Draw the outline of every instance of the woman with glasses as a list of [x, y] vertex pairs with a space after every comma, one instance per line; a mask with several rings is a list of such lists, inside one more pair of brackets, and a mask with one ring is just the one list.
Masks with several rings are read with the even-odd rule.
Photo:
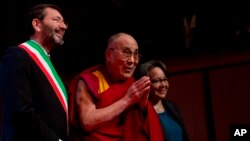
[[169, 87], [169, 82], [167, 76], [167, 72], [165, 64], [163, 62], [156, 60], [152, 60], [141, 64], [141, 65], [138, 70], [137, 76], [140, 77], [145, 76], [149, 76], [151, 83], [149, 98], [150, 103], [152, 103], [155, 110], [159, 117], [164, 135], [164, 139], [168, 141], [189, 141], [187, 132], [186, 132], [183, 121], [181, 117], [181, 115], [178, 109], [174, 103], [168, 100], [167, 99], [167, 94]]

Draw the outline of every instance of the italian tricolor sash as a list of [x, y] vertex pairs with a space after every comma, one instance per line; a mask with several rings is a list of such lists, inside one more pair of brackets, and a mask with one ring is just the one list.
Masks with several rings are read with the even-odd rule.
[[18, 46], [22, 48], [32, 57], [32, 58], [40, 68], [46, 76], [52, 86], [66, 113], [67, 118], [68, 120], [68, 99], [67, 95], [66, 90], [62, 82], [62, 81], [55, 70], [49, 58], [44, 51], [41, 46], [34, 41], [33, 40], [29, 40], [29, 41], [23, 43]]

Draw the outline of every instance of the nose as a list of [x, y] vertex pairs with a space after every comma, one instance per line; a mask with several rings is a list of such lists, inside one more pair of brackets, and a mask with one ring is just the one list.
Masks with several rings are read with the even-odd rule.
[[130, 60], [134, 62], [135, 60], [134, 56], [133, 55], [132, 53], [129, 57], [129, 61]]
[[168, 80], [164, 79], [163, 79], [159, 81], [161, 86], [166, 86], [167, 87], [169, 83], [168, 84]]
[[165, 84], [163, 80], [162, 80], [158, 83], [160, 83], [160, 86], [165, 86]]
[[68, 24], [64, 22], [61, 22], [60, 25], [60, 27], [66, 30], [68, 28]]
[[137, 64], [138, 62], [138, 60], [132, 55], [130, 55], [127, 59], [128, 62], [132, 64], [133, 62], [133, 64]]

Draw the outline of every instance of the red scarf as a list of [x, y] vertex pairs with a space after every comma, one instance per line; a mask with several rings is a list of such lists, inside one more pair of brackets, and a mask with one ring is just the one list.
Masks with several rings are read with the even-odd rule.
[[[152, 106], [148, 101], [146, 108], [144, 106], [144, 110], [137, 104], [130, 107], [125, 111], [118, 117], [110, 122], [107, 126], [104, 126], [94, 131], [95, 132], [87, 133], [83, 132], [80, 138], [81, 138], [87, 141], [120, 141], [120, 140], [127, 141], [163, 141], [163, 135], [159, 120], [157, 115]], [[113, 84], [107, 90], [100, 94], [97, 93], [99, 86], [98, 78], [92, 73], [94, 69], [95, 70], [100, 67], [95, 67], [90, 69], [89, 69], [80, 74], [77, 78], [73, 80], [69, 90], [69, 119], [70, 125], [74, 127], [78, 127], [77, 130], [81, 130], [83, 128], [79, 128], [79, 123], [77, 119], [77, 115], [75, 107], [75, 95], [76, 85], [79, 79], [83, 79], [89, 89], [91, 94], [93, 94], [94, 100], [97, 108], [101, 108], [110, 105], [124, 96], [127, 90], [135, 80], [131, 78], [122, 83]]]

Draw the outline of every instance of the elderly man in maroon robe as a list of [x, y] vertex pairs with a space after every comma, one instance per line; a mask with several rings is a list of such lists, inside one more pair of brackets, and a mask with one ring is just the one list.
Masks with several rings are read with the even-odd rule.
[[138, 80], [134, 80], [133, 74], [140, 58], [140, 56], [137, 42], [131, 35], [124, 33], [118, 33], [110, 37], [105, 54], [106, 61], [105, 65], [97, 65], [84, 71], [73, 80], [69, 90], [69, 113], [71, 134], [72, 140], [99, 141], [163, 141], [163, 136], [159, 120], [151, 104], [147, 99], [151, 83], [148, 77], [143, 77]]

